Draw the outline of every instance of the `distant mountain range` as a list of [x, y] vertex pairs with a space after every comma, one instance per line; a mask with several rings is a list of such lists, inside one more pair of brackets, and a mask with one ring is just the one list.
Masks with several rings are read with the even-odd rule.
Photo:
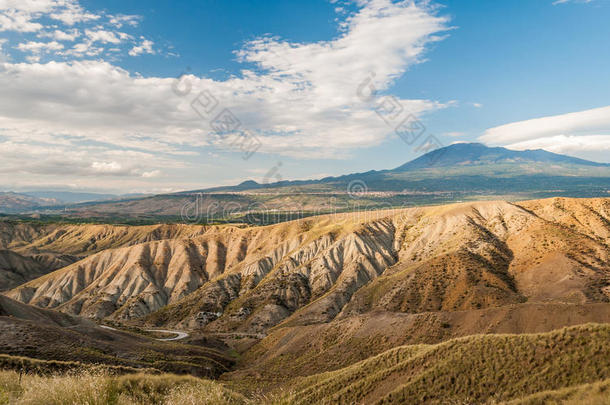
[[[307, 215], [356, 207], [372, 209], [446, 203], [456, 201], [488, 199], [520, 200], [560, 196], [567, 197], [610, 197], [610, 164], [594, 162], [540, 150], [515, 151], [500, 147], [488, 147], [479, 143], [459, 143], [435, 150], [393, 169], [350, 174], [316, 180], [281, 181], [266, 184], [247, 180], [235, 186], [225, 186], [153, 196], [115, 196], [86, 194], [65, 196], [61, 193], [34, 193], [26, 198], [47, 198], [48, 203], [36, 200], [31, 204], [16, 204], [14, 192], [8, 204], [0, 197], [0, 212], [37, 212], [87, 219], [126, 221], [166, 221], [183, 220], [185, 210], [195, 210], [195, 220], [212, 221], [220, 219], [242, 221], [245, 213], [262, 210], [283, 212], [302, 211]], [[95, 201], [81, 202], [91, 196]]]
[[578, 187], [606, 189], [610, 188], [610, 164], [594, 162], [541, 150], [514, 151], [501, 147], [488, 147], [479, 143], [460, 143], [435, 150], [393, 169], [358, 173], [335, 177], [327, 177], [319, 180], [285, 181], [263, 184], [248, 180], [236, 186], [211, 188], [185, 192], [177, 194], [228, 192], [261, 191], [267, 190], [277, 192], [345, 191], [351, 181], [358, 180], [362, 181], [367, 191], [457, 191], [464, 192], [486, 190], [493, 194], [524, 191], [545, 191], [551, 185], [571, 190]]
[[0, 192], [0, 212], [9, 213], [14, 213], [25, 212], [33, 210], [43, 206], [55, 205], [60, 203], [58, 200], [49, 198], [41, 198], [29, 195], [10, 192]]
[[23, 193], [23, 194], [34, 197], [52, 199], [59, 201], [62, 203], [78, 203], [92, 201], [99, 201], [119, 198], [121, 196], [114, 194], [93, 193], [81, 192], [51, 191], [33, 191]]
[[88, 202], [115, 200], [119, 199], [143, 197], [148, 196], [145, 194], [128, 194], [122, 195], [95, 193], [59, 191], [31, 191], [22, 193], [10, 192], [0, 192], [0, 213], [17, 213], [30, 212], [49, 207], [53, 207], [64, 206]]

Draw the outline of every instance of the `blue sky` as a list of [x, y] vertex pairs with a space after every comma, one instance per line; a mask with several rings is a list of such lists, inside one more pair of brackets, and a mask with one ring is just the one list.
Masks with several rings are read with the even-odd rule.
[[[384, 0], [291, 2], [287, 1], [0, 0], [0, 86], [6, 90], [0, 94], [0, 171], [4, 173], [0, 187], [6, 190], [58, 189], [121, 192], [163, 192], [235, 183], [248, 179], [259, 181], [316, 177], [395, 167], [422, 154], [428, 144], [447, 145], [455, 142], [476, 141], [519, 149], [539, 148], [610, 163], [610, 85], [609, 0], [574, 1], [528, 0], [502, 2], [443, 0], [428, 4]], [[410, 144], [396, 135], [395, 126], [404, 118], [419, 119], [426, 131]], [[213, 126], [214, 117], [226, 110], [241, 123], [239, 128]], [[364, 99], [358, 91], [366, 81], [377, 89], [377, 95]], [[384, 119], [375, 109], [388, 114], [387, 106], [403, 109], [396, 119]], [[212, 112], [202, 111], [202, 94], [217, 104]], [[190, 86], [188, 94], [172, 90], [172, 84]], [[199, 113], [191, 106], [198, 99]]]

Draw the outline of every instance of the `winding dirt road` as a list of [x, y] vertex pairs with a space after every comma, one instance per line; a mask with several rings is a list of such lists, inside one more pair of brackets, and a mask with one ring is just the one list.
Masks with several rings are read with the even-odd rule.
[[156, 338], [156, 340], [163, 341], [174, 341], [183, 339], [189, 336], [188, 333], [179, 331], [168, 330], [156, 329], [150, 329], [145, 331], [150, 332], [158, 332], [163, 333], [176, 334], [176, 336], [168, 338]]
[[[179, 331], [170, 330], [154, 329], [148, 329], [147, 332], [158, 332], [162, 333], [175, 334], [176, 336], [168, 338], [155, 338], [156, 340], [163, 341], [175, 341], [183, 339], [189, 336], [189, 334], [185, 332]], [[97, 325], [101, 328], [110, 330], [119, 331], [118, 329], [104, 325]]]

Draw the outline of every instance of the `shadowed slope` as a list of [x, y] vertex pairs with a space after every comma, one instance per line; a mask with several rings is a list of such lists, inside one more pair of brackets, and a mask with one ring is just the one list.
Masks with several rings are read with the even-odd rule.
[[55, 311], [39, 308], [14, 301], [0, 295], [0, 352], [7, 355], [0, 359], [0, 367], [15, 362], [12, 356], [21, 356], [34, 359], [67, 361], [72, 363], [93, 364], [102, 364], [112, 366], [125, 366], [132, 369], [142, 368], [179, 373], [188, 373], [201, 376], [216, 377], [230, 368], [234, 361], [222, 351], [210, 348], [162, 342], [144, 336], [122, 331], [101, 328], [89, 320]]

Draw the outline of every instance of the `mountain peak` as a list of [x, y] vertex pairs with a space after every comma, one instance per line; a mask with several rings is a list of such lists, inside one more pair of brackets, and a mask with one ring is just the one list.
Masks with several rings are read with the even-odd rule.
[[238, 187], [245, 187], [245, 186], [249, 187], [253, 186], [257, 186], [260, 184], [253, 180], [246, 180], [239, 184]]
[[502, 163], [564, 163], [581, 165], [607, 167], [607, 164], [593, 162], [573, 157], [553, 153], [542, 149], [518, 151], [509, 149], [502, 147], [489, 147], [481, 143], [456, 143], [427, 153], [420, 157], [392, 170], [399, 172], [410, 170], [437, 167], [477, 165], [495, 164]]

